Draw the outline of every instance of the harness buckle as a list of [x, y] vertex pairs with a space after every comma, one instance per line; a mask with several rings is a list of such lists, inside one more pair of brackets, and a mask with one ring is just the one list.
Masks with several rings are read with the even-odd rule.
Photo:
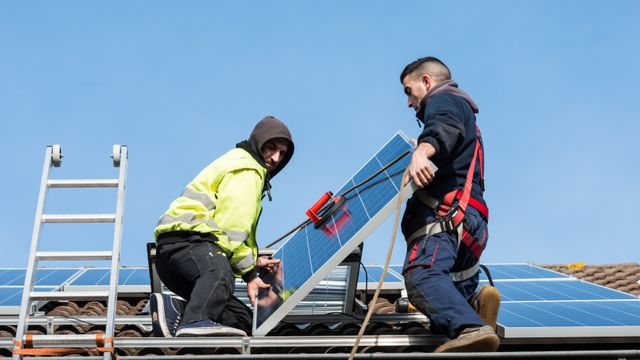
[[437, 214], [436, 213], [436, 218], [444, 232], [452, 233], [456, 231], [456, 228], [453, 222], [453, 219], [459, 210], [457, 206], [455, 208], [451, 208], [445, 215]]

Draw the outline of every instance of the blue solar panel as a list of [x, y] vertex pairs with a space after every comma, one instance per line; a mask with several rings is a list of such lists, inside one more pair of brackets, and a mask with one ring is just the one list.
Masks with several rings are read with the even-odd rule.
[[6, 270], [2, 270], [2, 272], [0, 272], [0, 285], [8, 285], [18, 279], [23, 279], [23, 284], [24, 282], [24, 278], [25, 270], [19, 269], [8, 269]]
[[145, 268], [143, 269], [126, 269], [120, 270], [120, 276], [124, 272], [129, 272], [129, 274], [124, 281], [121, 282], [120, 285], [150, 285], [149, 270]]
[[[263, 323], [304, 285], [304, 290], [300, 291], [295, 298], [302, 298], [323, 276], [319, 273], [331, 270], [328, 264], [329, 260], [349, 253], [363, 238], [355, 239], [355, 235], [362, 231], [398, 194], [402, 175], [411, 158], [407, 155], [363, 186], [345, 197], [345, 202], [326, 224], [316, 230], [313, 224], [309, 224], [291, 236], [288, 240], [272, 257], [283, 260], [277, 272], [263, 279], [272, 284], [272, 289], [260, 293], [256, 314], [256, 334], [265, 334], [285, 315], [286, 311], [294, 306], [290, 303], [272, 319], [265, 328], [260, 328]], [[402, 134], [397, 134], [347, 182], [337, 194], [342, 194], [348, 189], [372, 175], [404, 153], [412, 150], [412, 146]], [[374, 225], [370, 225], [362, 234], [373, 229]]]
[[[383, 268], [383, 266], [377, 265], [366, 265], [366, 272], [361, 269], [359, 273], [358, 280], [359, 283], [365, 283], [368, 279], [369, 286], [374, 289], [381, 276]], [[389, 271], [385, 276], [384, 283], [400, 282], [404, 282], [404, 278], [400, 277]]]
[[[566, 278], [569, 276], [554, 271], [527, 264], [492, 264], [490, 265], [486, 265], [490, 273], [493, 280], [518, 279], [530, 279], [553, 278]], [[480, 269], [480, 279], [487, 279], [486, 274], [484, 274], [484, 270]]]
[[[529, 280], [525, 281], [496, 281], [494, 284], [500, 292], [502, 301], [551, 301], [574, 300], [635, 299], [633, 295], [611, 289], [588, 282], [577, 280]], [[487, 283], [481, 280], [481, 286]]]
[[640, 300], [626, 300], [618, 301], [604, 300], [606, 301], [542, 302], [516, 303], [508, 303], [502, 304], [498, 319], [499, 324], [506, 327], [567, 327], [636, 326], [640, 326]]
[[390, 264], [389, 269], [399, 275], [402, 275], [403, 267], [403, 265], [391, 265]]
[[[526, 264], [494, 264], [488, 266], [495, 285], [500, 290], [502, 302], [498, 316], [499, 333], [506, 338], [583, 337], [640, 336], [640, 302], [635, 296], [588, 282], [582, 281], [554, 271]], [[481, 286], [488, 283], [485, 274], [481, 274]]]
[[[20, 306], [21, 304], [23, 287], [19, 286], [13, 287], [8, 287], [2, 286], [0, 289], [0, 307], [11, 306], [11, 307]], [[52, 291], [56, 290], [56, 287], [38, 287], [33, 290], [40, 291]]]
[[[70, 284], [75, 286], [108, 285], [110, 280], [110, 269], [95, 269], [88, 269], [79, 277]], [[119, 270], [118, 276], [119, 280], [118, 285], [149, 285], [150, 283], [148, 269], [139, 269], [125, 268]]]
[[22, 287], [0, 287], [0, 306], [20, 306], [21, 303]]
[[[36, 273], [36, 279], [34, 285], [39, 286], [60, 286], [79, 270], [76, 269], [38, 269]], [[26, 270], [24, 269], [7, 269], [5, 270], [0, 270], [0, 286], [22, 286], [24, 285]]]

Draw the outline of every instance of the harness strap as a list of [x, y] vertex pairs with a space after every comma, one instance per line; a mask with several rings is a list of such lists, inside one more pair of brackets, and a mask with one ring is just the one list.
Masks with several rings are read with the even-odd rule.
[[465, 280], [466, 280], [472, 277], [478, 272], [480, 265], [479, 261], [478, 261], [471, 267], [465, 270], [458, 272], [454, 272], [449, 274], [453, 281], [458, 282]]
[[[440, 201], [435, 198], [428, 195], [422, 191], [416, 191], [414, 194], [422, 203], [433, 210], [437, 210], [440, 205]], [[488, 222], [489, 214], [489, 210], [487, 206], [482, 202], [470, 196], [468, 205], [476, 209]], [[458, 190], [456, 192], [455, 199], [458, 200], [462, 197], [462, 191]]]
[[475, 166], [480, 148], [480, 142], [477, 138], [474, 152], [469, 170], [468, 170], [463, 191], [461, 196], [455, 209], [452, 209], [453, 204], [457, 196], [458, 190], [454, 190], [444, 195], [443, 199], [438, 208], [437, 213], [444, 218], [450, 218], [454, 227], [463, 222], [467, 206], [469, 202], [473, 180], [473, 176], [475, 171]]

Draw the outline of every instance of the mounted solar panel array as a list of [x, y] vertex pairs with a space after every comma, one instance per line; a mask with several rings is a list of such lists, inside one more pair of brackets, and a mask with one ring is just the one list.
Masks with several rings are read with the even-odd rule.
[[[375, 290], [382, 274], [384, 267], [381, 265], [367, 265], [363, 270], [361, 267], [358, 278], [357, 290], [362, 290], [371, 291]], [[387, 274], [385, 276], [381, 291], [382, 290], [392, 290], [396, 291], [404, 289], [404, 279], [402, 275], [402, 266], [393, 265], [389, 267]]]
[[[150, 292], [150, 277], [148, 267], [139, 267], [133, 268], [125, 267], [118, 270], [118, 293], [141, 294]], [[106, 289], [108, 288], [110, 273], [110, 269], [106, 268], [86, 268], [72, 281], [64, 286], [65, 290], [80, 291], [96, 290], [101, 288]]]
[[[526, 264], [495, 264], [488, 267], [495, 285], [501, 293], [502, 302], [498, 318], [498, 333], [505, 338], [570, 338], [583, 337], [587, 338], [614, 337], [640, 337], [640, 299], [630, 294], [581, 280], [546, 269]], [[480, 285], [488, 284], [485, 274], [481, 274]]]
[[[395, 206], [394, 200], [400, 192], [402, 175], [410, 160], [410, 156], [413, 146], [403, 134], [398, 133], [383, 146], [336, 194], [341, 195], [348, 189], [368, 178], [404, 154], [400, 160], [376, 176], [369, 182], [348, 195], [341, 208], [331, 215], [331, 219], [318, 229], [314, 224], [308, 224], [289, 237], [273, 256], [282, 261], [278, 271], [265, 279], [272, 285], [270, 290], [260, 292], [254, 319], [254, 334], [260, 336], [265, 335], [334, 268], [380, 224], [393, 210]], [[412, 190], [405, 186], [405, 199]]]
[[[21, 303], [26, 269], [0, 269], [0, 315], [15, 315], [19, 313]], [[36, 279], [34, 283], [34, 290], [39, 291], [53, 291], [57, 290], [77, 273], [79, 269], [38, 269], [36, 272]]]
[[[110, 273], [110, 270], [105, 268], [90, 268], [83, 272], [79, 277], [68, 285], [75, 286], [100, 285], [108, 286]], [[118, 282], [119, 286], [134, 285], [149, 285], [149, 272], [147, 268], [123, 268], [118, 271], [119, 278]]]

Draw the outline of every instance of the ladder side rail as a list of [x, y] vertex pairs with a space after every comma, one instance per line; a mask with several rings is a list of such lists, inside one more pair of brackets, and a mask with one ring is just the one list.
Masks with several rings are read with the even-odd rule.
[[[120, 149], [120, 169], [119, 173], [116, 215], [115, 219], [113, 244], [111, 264], [111, 268], [107, 309], [107, 321], [105, 329], [105, 337], [110, 339], [114, 337], [116, 308], [117, 294], [119, 275], [120, 252], [122, 236], [122, 230], [125, 198], [126, 178], [128, 156], [127, 147], [123, 145]], [[104, 356], [104, 360], [111, 360], [111, 354], [105, 351]], [[110, 345], [113, 346], [113, 340]]]
[[[33, 288], [37, 264], [36, 255], [39, 245], [39, 238], [41, 233], [42, 223], [42, 217], [48, 189], [47, 183], [51, 166], [51, 162], [53, 153], [53, 147], [49, 145], [46, 149], [38, 199], [35, 216], [27, 268], [25, 275], [25, 281], [23, 289], [18, 325], [16, 331], [15, 340], [22, 342], [28, 326], [28, 318], [31, 306], [30, 294]], [[12, 359], [20, 359], [20, 355], [14, 355]]]

